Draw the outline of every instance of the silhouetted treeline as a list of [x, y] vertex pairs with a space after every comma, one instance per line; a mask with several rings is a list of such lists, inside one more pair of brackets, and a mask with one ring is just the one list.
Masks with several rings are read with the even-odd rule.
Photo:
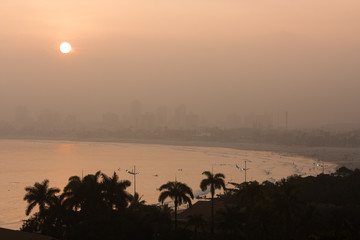
[[[93, 175], [87, 175], [82, 179], [78, 177], [71, 177], [68, 184], [60, 195], [58, 188], [49, 188], [47, 180], [26, 189], [27, 193], [24, 199], [28, 201], [29, 205], [27, 210], [28, 214], [35, 205], [39, 205], [39, 211], [23, 224], [22, 231], [40, 232], [62, 239], [248, 239], [295, 240], [306, 239], [310, 240], [321, 239], [343, 240], [360, 239], [360, 169], [352, 170], [343, 167], [330, 175], [321, 174], [316, 177], [310, 177], [291, 176], [275, 183], [266, 181], [261, 184], [255, 181], [241, 184], [233, 183], [233, 189], [228, 188], [218, 199], [223, 205], [222, 209], [216, 211], [214, 218], [214, 234], [210, 234], [210, 219], [205, 219], [200, 215], [190, 216], [187, 224], [182, 223], [176, 230], [171, 219], [171, 209], [166, 205], [152, 206], [146, 205], [139, 195], [132, 196], [125, 191], [131, 182], [119, 180], [115, 173], [111, 178], [99, 172]], [[170, 182], [162, 187], [168, 187], [168, 193], [160, 193], [163, 197], [176, 193], [176, 182]], [[187, 193], [191, 195], [191, 190], [184, 185]]]
[[303, 178], [299, 176], [292, 176], [277, 182], [275, 184], [266, 181], [261, 184], [254, 182], [239, 184], [235, 184], [236, 188], [223, 196], [226, 207], [224, 211], [218, 213], [219, 221], [219, 226], [226, 236], [224, 239], [282, 239], [286, 240], [293, 239], [356, 239], [360, 239], [360, 173], [359, 168], [353, 171], [343, 167], [331, 175], [322, 174], [315, 177], [310, 176]]
[[139, 194], [131, 195], [125, 189], [130, 186], [130, 182], [126, 180], [120, 181], [116, 173], [110, 177], [104, 174], [98, 173], [88, 175], [83, 178], [76, 176], [70, 177], [67, 186], [64, 187], [62, 194], [57, 194], [61, 191], [57, 188], [49, 188], [49, 180], [45, 180], [41, 183], [37, 183], [32, 187], [26, 187], [27, 193], [24, 198], [29, 204], [26, 212], [28, 215], [35, 206], [39, 206], [39, 210], [23, 223], [22, 231], [38, 232], [61, 239], [167, 239], [172, 234], [171, 230], [170, 209], [167, 205], [157, 206], [153, 206], [145, 205]]

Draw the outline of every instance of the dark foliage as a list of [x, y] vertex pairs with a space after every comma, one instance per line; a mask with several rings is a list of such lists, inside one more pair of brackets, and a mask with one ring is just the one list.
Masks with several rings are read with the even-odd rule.
[[[225, 194], [221, 196], [225, 208], [215, 213], [214, 222], [214, 234], [210, 236], [211, 221], [200, 216], [192, 216], [187, 223], [174, 230], [170, 216], [171, 209], [166, 206], [152, 206], [146, 205], [139, 195], [133, 197], [125, 190], [131, 184], [126, 181], [120, 181], [116, 175], [109, 177], [99, 172], [93, 175], [86, 176], [82, 179], [78, 177], [71, 177], [68, 184], [61, 195], [57, 196], [55, 190], [47, 187], [48, 181], [44, 189], [38, 184], [36, 189], [42, 189], [43, 196], [51, 196], [51, 198], [37, 198], [36, 202], [40, 207], [41, 199], [52, 199], [44, 202], [40, 212], [34, 214], [24, 222], [21, 231], [40, 232], [61, 239], [77, 240], [82, 239], [133, 239], [202, 239], [293, 240], [349, 240], [360, 239], [360, 171], [342, 168], [330, 175], [321, 174], [316, 177], [308, 177], [292, 176], [275, 183], [266, 181], [261, 184], [257, 182], [234, 184], [235, 188], [226, 190]], [[35, 187], [26, 189], [33, 189], [31, 193], [36, 193]], [[51, 190], [48, 195], [46, 189]]]
[[192, 206], [192, 202], [191, 201], [194, 197], [192, 190], [192, 189], [185, 184], [177, 181], [173, 182], [172, 183], [171, 181], [167, 183], [162, 185], [159, 189], [161, 192], [158, 201], [162, 203], [164, 203], [165, 199], [169, 198], [173, 200], [174, 200], [174, 206], [175, 214], [174, 212], [175, 220], [175, 229], [177, 229], [177, 212], [178, 206], [182, 205], [183, 203]]
[[[128, 181], [120, 181], [115, 173], [110, 177], [104, 174], [98, 173], [88, 175], [83, 178], [76, 176], [70, 177], [69, 181], [61, 195], [57, 196], [53, 193], [59, 193], [58, 189], [48, 188], [48, 179], [41, 184], [37, 183], [32, 187], [26, 187], [27, 193], [25, 199], [29, 202], [30, 210], [37, 204], [40, 211], [36, 213], [23, 223], [21, 230], [29, 232], [38, 232], [55, 237], [59, 239], [105, 239], [167, 239], [172, 234], [171, 229], [170, 209], [166, 206], [146, 206], [137, 193], [132, 197], [125, 189], [132, 184]], [[30, 212], [28, 207], [27, 212]]]
[[308, 177], [292, 176], [275, 183], [265, 182], [261, 184], [254, 182], [240, 184], [223, 198], [227, 206], [226, 210], [219, 213], [220, 219], [218, 223], [220, 228], [226, 239], [282, 239], [286, 240], [309, 239], [360, 239], [360, 171], [357, 169], [353, 171], [343, 167], [331, 175], [322, 174], [315, 177]]

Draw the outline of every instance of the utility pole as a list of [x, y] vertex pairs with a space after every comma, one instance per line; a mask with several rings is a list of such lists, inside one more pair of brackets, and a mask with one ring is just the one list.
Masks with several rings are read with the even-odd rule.
[[135, 197], [136, 189], [136, 167], [134, 164], [134, 195]]
[[137, 173], [136, 171], [136, 167], [134, 164], [133, 172], [132, 172], [128, 170], [126, 170], [126, 172], [134, 176], [134, 196], [136, 192], [136, 175], [140, 173]]
[[246, 163], [247, 161], [245, 159], [245, 170], [244, 168], [245, 172], [245, 184], [247, 182], [246, 175], [247, 170]]
[[246, 166], [247, 160], [245, 160], [245, 167], [244, 168], [240, 167], [236, 164], [235, 163], [236, 168], [240, 170], [241, 171], [245, 171], [244, 178], [245, 176], [245, 184], [247, 181], [247, 170], [249, 170], [249, 168], [247, 168], [247, 164]]

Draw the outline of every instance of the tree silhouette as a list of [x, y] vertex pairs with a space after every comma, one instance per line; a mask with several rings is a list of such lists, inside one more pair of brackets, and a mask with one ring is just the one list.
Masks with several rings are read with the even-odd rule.
[[[233, 184], [236, 188], [226, 190], [226, 195], [219, 199], [225, 207], [224, 211], [217, 213], [219, 228], [223, 230], [223, 234], [213, 235], [211, 239], [246, 239], [250, 240], [267, 239], [291, 239], [295, 240], [304, 239], [360, 239], [360, 190], [359, 186], [360, 178], [360, 169], [351, 170], [341, 169], [345, 174], [321, 174], [315, 177], [310, 176], [303, 178], [299, 176], [291, 176], [273, 183], [266, 181], [261, 184], [254, 182], [239, 184]], [[120, 214], [117, 205], [118, 196], [123, 196], [116, 193], [117, 186], [122, 183], [115, 174], [110, 177], [98, 173], [81, 178], [76, 176], [70, 178], [63, 194], [59, 198], [58, 189], [50, 188], [48, 180], [26, 188], [26, 194], [24, 198], [29, 204], [27, 208], [27, 214], [33, 213], [32, 208], [39, 206], [39, 210], [22, 223], [21, 231], [40, 232], [58, 239], [70, 239], [74, 240], [85, 239], [192, 239], [197, 238], [206, 239], [206, 233], [196, 237], [196, 233], [204, 223], [200, 216], [191, 216], [186, 226], [191, 226], [194, 233], [191, 237], [188, 231], [178, 231], [172, 227], [170, 209], [166, 204], [158, 206], [142, 204], [141, 196], [136, 195], [131, 199], [133, 203]], [[176, 201], [176, 208], [183, 203], [191, 203], [191, 189], [181, 182], [170, 182], [162, 186], [159, 201], [164, 202], [168, 197]], [[204, 188], [211, 188], [210, 181], [204, 181]], [[213, 186], [214, 193], [217, 188]], [[185, 195], [185, 198], [177, 197]]]
[[68, 184], [64, 187], [64, 191], [61, 197], [64, 199], [64, 206], [71, 209], [76, 211], [81, 207], [81, 203], [83, 198], [82, 179], [79, 179], [81, 178], [77, 176], [73, 176], [68, 179]]
[[197, 239], [197, 236], [198, 228], [201, 227], [202, 231], [205, 232], [204, 225], [205, 227], [206, 221], [203, 216], [204, 215], [199, 214], [195, 214], [193, 215], [188, 216], [187, 226], [194, 226], [195, 239]]
[[190, 206], [192, 206], [192, 202], [191, 201], [194, 197], [192, 190], [192, 189], [185, 184], [180, 182], [174, 181], [169, 181], [169, 182], [163, 185], [159, 188], [159, 191], [162, 191], [159, 196], [158, 202], [164, 203], [165, 199], [168, 198], [174, 200], [175, 220], [175, 229], [177, 229], [177, 208], [184, 203], [186, 203]]
[[228, 234], [229, 237], [235, 238], [235, 237], [242, 229], [242, 221], [240, 211], [238, 207], [239, 206], [225, 206], [227, 207], [223, 210], [219, 212], [221, 218], [219, 226], [222, 229], [223, 233]]
[[137, 192], [132, 196], [131, 197], [130, 204], [130, 208], [137, 208], [145, 204], [146, 202], [146, 201], [142, 199], [143, 195], [141, 197]]
[[130, 181], [126, 180], [120, 181], [118, 175], [114, 172], [112, 177], [109, 177], [105, 174], [101, 174], [102, 178], [103, 178], [102, 183], [102, 188], [105, 202], [106, 202], [108, 206], [111, 210], [115, 209], [119, 211], [120, 211], [127, 207], [128, 203], [131, 199], [131, 195], [127, 192], [126, 193], [126, 188], [130, 186], [131, 185]]
[[213, 235], [214, 231], [214, 200], [215, 190], [217, 189], [221, 189], [221, 188], [225, 189], [225, 184], [224, 180], [225, 178], [224, 174], [220, 173], [215, 174], [215, 176], [212, 172], [206, 171], [205, 172], [201, 173], [207, 177], [201, 181], [200, 186], [200, 187], [202, 191], [206, 191], [209, 186], [210, 186], [211, 198], [211, 232]]
[[56, 193], [58, 193], [61, 191], [57, 188], [49, 188], [49, 180], [45, 179], [42, 183], [36, 182], [33, 187], [28, 186], [25, 189], [27, 192], [24, 198], [24, 200], [28, 202], [28, 206], [26, 210], [26, 215], [28, 216], [34, 207], [37, 205], [39, 206], [39, 214], [40, 218], [44, 218], [44, 214], [47, 209], [52, 203], [56, 198]]
[[86, 215], [95, 215], [99, 213], [103, 212], [105, 203], [103, 200], [104, 198], [102, 189], [103, 187], [99, 180], [101, 174], [100, 170], [94, 174], [86, 175], [82, 180], [79, 176], [74, 176], [69, 178], [69, 182], [64, 189], [63, 197], [65, 206], [76, 211], [80, 208], [80, 212]]
[[290, 176], [286, 179], [282, 179], [276, 183], [279, 190], [276, 203], [278, 209], [278, 213], [281, 214], [284, 221], [283, 227], [284, 239], [289, 239], [290, 232], [295, 232], [292, 230], [297, 228], [297, 224], [294, 224], [294, 221], [299, 218], [295, 215], [300, 211], [301, 202], [299, 201], [296, 186], [296, 182], [302, 177], [294, 175], [295, 176]]

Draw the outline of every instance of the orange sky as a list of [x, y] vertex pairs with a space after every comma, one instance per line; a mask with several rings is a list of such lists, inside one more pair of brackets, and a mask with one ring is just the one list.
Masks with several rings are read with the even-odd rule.
[[[227, 1], [219, 0], [156, 0], [152, 1], [138, 0], [127, 1], [73, 0], [50, 1], [46, 0], [2, 0], [0, 4], [0, 108], [5, 112], [19, 105], [27, 105], [30, 109], [54, 108], [61, 112], [82, 113], [112, 111], [120, 113], [127, 103], [137, 98], [146, 103], [150, 109], [159, 105], [184, 103], [196, 112], [212, 117], [235, 112], [240, 114], [290, 111], [296, 119], [297, 126], [338, 122], [360, 122], [360, 113], [356, 103], [360, 102], [360, 75], [358, 67], [360, 58], [360, 2], [353, 0], [231, 0]], [[62, 41], [69, 41], [74, 47], [72, 55], [62, 56], [57, 49]]]

